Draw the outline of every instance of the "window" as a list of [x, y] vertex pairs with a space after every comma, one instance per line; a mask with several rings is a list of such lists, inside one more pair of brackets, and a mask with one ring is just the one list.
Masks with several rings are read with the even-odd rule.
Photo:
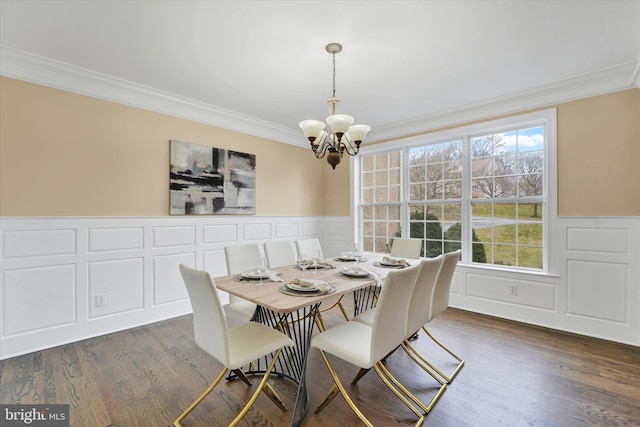
[[362, 203], [361, 208], [363, 249], [366, 251], [385, 252], [389, 251], [390, 236], [399, 236], [401, 227], [400, 209], [401, 191], [400, 168], [400, 152], [396, 151], [368, 156], [362, 159], [362, 168], [361, 185]]
[[547, 271], [545, 242], [549, 226], [548, 213], [555, 204], [549, 190], [555, 185], [555, 144], [555, 110], [548, 110], [389, 143], [363, 151], [355, 161], [358, 211], [356, 229], [360, 231], [359, 239], [366, 251], [387, 252], [393, 239], [397, 237], [419, 238], [423, 241], [422, 256], [430, 257], [463, 248], [463, 263], [540, 271]]

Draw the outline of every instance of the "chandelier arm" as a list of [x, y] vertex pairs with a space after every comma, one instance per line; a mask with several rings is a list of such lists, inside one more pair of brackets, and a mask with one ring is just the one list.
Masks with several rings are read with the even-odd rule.
[[322, 159], [326, 154], [331, 146], [330, 142], [324, 141], [318, 145], [315, 149], [312, 149], [317, 159]]
[[340, 145], [344, 149], [340, 151], [345, 151], [348, 155], [353, 156], [357, 155], [359, 151], [359, 144], [356, 144], [352, 141], [345, 135], [343, 135]]

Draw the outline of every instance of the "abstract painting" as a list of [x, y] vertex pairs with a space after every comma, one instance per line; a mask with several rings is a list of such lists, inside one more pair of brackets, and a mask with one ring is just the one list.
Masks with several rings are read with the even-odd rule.
[[249, 214], [255, 214], [255, 206], [256, 156], [230, 150], [198, 145], [172, 140], [170, 144], [170, 214], [175, 215]]

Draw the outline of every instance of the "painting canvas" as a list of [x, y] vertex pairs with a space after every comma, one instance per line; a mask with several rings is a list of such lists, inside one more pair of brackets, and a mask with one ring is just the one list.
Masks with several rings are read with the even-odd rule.
[[256, 155], [249, 154], [218, 148], [198, 145], [172, 140], [170, 144], [170, 214], [181, 215], [242, 214], [255, 214], [255, 205]]

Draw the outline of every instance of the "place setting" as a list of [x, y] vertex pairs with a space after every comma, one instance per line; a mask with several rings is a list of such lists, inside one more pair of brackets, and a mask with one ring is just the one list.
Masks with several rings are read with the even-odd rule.
[[351, 265], [349, 266], [345, 266], [341, 268], [339, 272], [335, 274], [340, 276], [337, 276], [343, 278], [356, 279], [367, 279], [371, 277], [371, 276], [376, 277], [373, 273], [364, 269], [358, 265]]
[[368, 260], [363, 256], [362, 250], [361, 252], [358, 245], [356, 243], [355, 247], [355, 251], [350, 251], [340, 252], [334, 261], [345, 262], [364, 262]]
[[297, 296], [304, 296], [309, 297], [330, 294], [336, 291], [336, 285], [320, 280], [298, 278], [286, 283], [280, 287], [280, 292], [288, 295]]
[[382, 259], [373, 263], [373, 266], [381, 268], [388, 268], [399, 269], [407, 267], [411, 265], [410, 263], [403, 259], [396, 258], [388, 256], [384, 256]]
[[249, 269], [234, 277], [234, 281], [247, 282], [256, 282], [257, 285], [262, 285], [264, 281], [275, 282], [283, 282], [283, 279], [280, 277], [281, 273], [277, 273], [272, 271], [267, 268], [267, 263], [266, 258], [263, 257], [260, 264], [253, 267]]

